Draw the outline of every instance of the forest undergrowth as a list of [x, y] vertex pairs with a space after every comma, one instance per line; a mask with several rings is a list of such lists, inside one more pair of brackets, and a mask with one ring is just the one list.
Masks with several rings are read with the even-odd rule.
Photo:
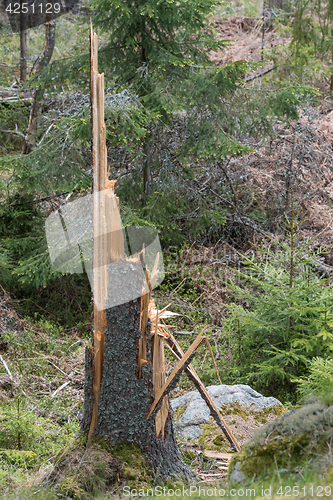
[[[274, 24], [265, 18], [264, 47], [260, 1], [223, 2], [212, 20], [220, 39], [229, 40], [229, 47], [210, 52], [211, 59], [220, 66], [242, 59], [258, 65], [248, 68], [226, 108], [231, 115], [244, 106], [244, 113], [238, 116], [238, 125], [226, 118], [222, 129], [242, 145], [242, 153], [220, 158], [183, 159], [179, 151], [189, 133], [185, 113], [175, 113], [168, 126], [151, 127], [150, 153], [154, 160], [149, 198], [142, 195], [142, 173], [145, 166], [142, 133], [148, 119], [131, 93], [123, 89], [115, 96], [111, 85], [106, 94], [108, 157], [111, 178], [116, 178], [124, 225], [148, 224], [158, 229], [164, 250], [165, 280], [153, 295], [160, 309], [167, 305], [180, 316], [167, 320], [184, 351], [205, 325], [223, 384], [247, 383], [266, 395], [280, 398], [286, 408], [297, 408], [311, 393], [321, 397], [333, 392], [332, 242], [333, 232], [333, 103], [330, 91], [330, 64], [316, 61], [311, 46], [303, 55], [303, 67], [293, 65], [292, 30], [280, 11]], [[2, 20], [0, 129], [17, 133], [1, 132], [0, 189], [0, 492], [6, 498], [53, 498], [53, 493], [36, 490], [40, 480], [51, 472], [56, 455], [77, 436], [83, 409], [84, 346], [91, 333], [91, 292], [86, 275], [60, 275], [51, 269], [44, 234], [45, 217], [64, 203], [89, 193], [91, 166], [89, 107], [84, 60], [78, 70], [81, 89], [64, 80], [63, 90], [46, 88], [35, 149], [29, 156], [19, 155], [23, 134], [27, 130], [32, 90], [18, 85], [19, 39]], [[59, 19], [55, 61], [69, 55], [79, 56], [87, 50], [87, 16], [67, 15]], [[214, 367], [206, 349], [201, 346], [192, 363], [206, 386], [219, 383]], [[307, 487], [320, 481], [309, 471], [287, 478], [277, 470], [263, 478], [263, 485], [286, 486], [297, 480]], [[43, 27], [30, 29], [28, 66], [32, 67], [43, 46]], [[213, 462], [192, 454], [180, 443], [182, 457], [193, 467], [209, 470]], [[172, 394], [173, 398], [194, 389], [184, 375]], [[267, 99], [277, 114], [268, 115], [260, 103]], [[290, 87], [295, 80], [312, 91], [295, 91]], [[167, 375], [176, 362], [167, 354]], [[242, 121], [254, 129], [246, 134], [240, 125]], [[192, 117], [195, 124], [201, 111], [195, 110]], [[326, 473], [332, 464], [323, 464]], [[28, 492], [15, 493], [25, 486]], [[59, 164], [65, 172], [58, 176]], [[303, 499], [312, 497], [304, 492]]]

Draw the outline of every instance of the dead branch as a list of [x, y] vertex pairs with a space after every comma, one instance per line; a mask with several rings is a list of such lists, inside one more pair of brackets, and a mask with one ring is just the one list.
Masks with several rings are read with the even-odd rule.
[[266, 74], [272, 71], [275, 67], [274, 63], [273, 62], [269, 64], [269, 65], [254, 73], [250, 73], [244, 78], [245, 82], [250, 82], [265, 75]]
[[6, 130], [0, 129], [0, 133], [4, 133], [14, 135], [16, 135], [24, 139], [25, 137], [25, 135], [21, 132], [17, 130]]

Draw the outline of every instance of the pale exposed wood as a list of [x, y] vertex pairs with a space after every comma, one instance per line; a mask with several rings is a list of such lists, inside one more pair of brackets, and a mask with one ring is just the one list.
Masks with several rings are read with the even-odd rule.
[[[154, 335], [156, 319], [157, 309], [155, 305], [154, 300], [150, 300], [149, 307], [149, 317], [152, 323], [151, 336]], [[166, 310], [172, 304], [168, 304], [168, 305], [158, 312], [158, 320], [162, 320], [166, 318], [174, 316], [179, 316], [179, 314]], [[158, 333], [160, 336], [168, 338], [170, 334], [167, 328], [174, 327], [173, 325], [167, 325], [162, 321], [162, 323], [158, 323]]]
[[104, 191], [106, 186], [107, 168], [106, 162], [107, 156], [105, 141], [104, 102], [104, 75], [98, 74], [98, 36], [94, 34], [91, 25], [90, 36], [90, 75], [92, 138], [93, 176], [93, 246], [92, 250], [93, 268], [93, 342], [92, 350], [93, 366], [93, 388], [94, 402], [87, 444], [89, 445], [97, 421], [98, 407], [103, 370], [104, 350], [104, 332], [106, 325], [106, 314], [103, 308], [97, 308], [97, 303], [99, 307], [106, 300], [107, 294], [108, 279], [106, 268], [102, 264], [106, 254], [107, 244], [105, 201]]
[[231, 460], [235, 455], [232, 453], [227, 453], [210, 450], [205, 450], [204, 452], [204, 456], [211, 459], [224, 460]]
[[164, 385], [156, 397], [148, 413], [147, 418], [149, 418], [158, 404], [159, 404], [163, 396], [167, 394], [167, 390], [171, 383], [174, 379], [181, 371], [185, 369], [184, 366], [185, 364], [199, 346], [204, 339], [203, 334], [206, 328], [205, 327], [202, 331], [191, 345], [184, 355], [177, 363]]
[[[212, 416], [216, 422], [222, 430], [225, 435], [230, 443], [232, 447], [235, 451], [240, 451], [240, 446], [215, 404], [211, 398], [206, 388], [195, 371], [191, 365], [186, 368], [185, 372], [192, 381], [209, 408]], [[167, 344], [178, 359], [181, 360], [184, 354], [181, 348], [174, 337], [170, 334], [170, 338], [166, 340]]]
[[[146, 360], [147, 326], [149, 314], [149, 308], [151, 297], [152, 288], [150, 284], [147, 269], [145, 269], [145, 281], [144, 286], [142, 291], [141, 304], [140, 325], [140, 329], [142, 337], [139, 341], [139, 379], [143, 375], [141, 370], [142, 366], [141, 359]], [[144, 255], [144, 248], [141, 253]]]
[[[94, 308], [93, 309], [93, 343], [92, 348], [93, 370], [93, 390], [94, 402], [92, 412], [92, 418], [88, 435], [88, 446], [97, 421], [101, 383], [103, 375], [104, 347], [104, 332], [107, 324], [106, 320], [105, 307], [108, 295], [108, 279], [107, 267], [110, 263], [124, 258], [124, 241], [120, 216], [119, 201], [114, 192], [115, 181], [108, 180], [107, 164], [106, 131], [104, 120], [104, 75], [98, 73], [98, 38], [91, 28], [90, 38], [91, 96], [92, 152], [93, 162], [93, 255], [92, 259]], [[139, 341], [138, 358], [139, 377], [142, 377], [142, 366], [147, 363], [147, 329], [148, 319], [152, 314], [151, 294], [158, 275], [159, 254], [158, 253], [149, 279], [148, 269], [145, 270], [145, 280], [141, 300], [140, 329], [142, 337]], [[156, 310], [154, 353], [154, 381], [155, 393], [160, 391], [165, 383], [165, 374], [163, 340], [159, 332], [167, 333], [165, 327], [158, 324], [158, 314]], [[162, 402], [162, 406], [156, 416], [156, 433], [164, 435], [164, 428], [168, 413], [168, 400], [166, 396]], [[162, 317], [169, 317], [163, 310]], [[144, 261], [144, 247], [141, 253]]]
[[[153, 373], [154, 395], [157, 395], [162, 388], [165, 383], [166, 378], [165, 371], [165, 366], [164, 349], [163, 338], [160, 337], [158, 333], [158, 310], [157, 312], [155, 322], [154, 340], [153, 351]], [[155, 426], [156, 436], [159, 437], [161, 433], [164, 439], [165, 428], [165, 424], [168, 417], [168, 399], [166, 395], [163, 399], [162, 405], [155, 418]]]
[[139, 359], [138, 367], [139, 371], [139, 379], [142, 375], [141, 367], [142, 369], [142, 361], [146, 361], [146, 340], [147, 342], [146, 332], [148, 317], [149, 297], [147, 293], [144, 293], [141, 298], [141, 304], [140, 325], [140, 329], [142, 337], [139, 340], [139, 351], [138, 355]]

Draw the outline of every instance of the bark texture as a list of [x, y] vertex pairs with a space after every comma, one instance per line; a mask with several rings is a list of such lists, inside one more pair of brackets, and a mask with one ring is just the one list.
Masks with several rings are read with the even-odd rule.
[[[20, 15], [20, 78], [21, 82], [26, 82], [27, 74], [27, 30], [26, 15], [21, 10]], [[22, 0], [21, 1], [21, 8], [22, 10]]]
[[288, 4], [289, 4], [288, 0], [268, 0], [268, 8], [272, 9], [273, 8], [279, 9], [283, 10], [288, 11]]
[[[23, 142], [22, 149], [22, 154], [29, 154], [32, 150], [34, 146], [36, 138], [38, 119], [42, 109], [42, 102], [40, 98], [42, 93], [42, 88], [39, 87], [35, 90], [31, 107], [28, 128], [27, 133]], [[35, 72], [39, 73], [50, 63], [55, 45], [56, 33], [56, 21], [53, 14], [48, 14], [47, 17], [48, 21], [45, 25], [45, 41], [43, 51], [41, 55], [35, 64]]]
[[[166, 423], [164, 439], [162, 433], [157, 438], [155, 428], [155, 417], [160, 405], [148, 420], [147, 413], [154, 399], [153, 378], [153, 368], [151, 359], [150, 321], [147, 330], [147, 362], [142, 367], [142, 377], [139, 379], [138, 364], [138, 344], [141, 337], [139, 326], [141, 303], [141, 298], [106, 310], [107, 326], [104, 332], [105, 338], [105, 349], [102, 381], [97, 422], [94, 431], [95, 436], [106, 439], [113, 444], [128, 442], [137, 444], [145, 454], [152, 461], [158, 476], [163, 477], [181, 475], [186, 480], [193, 478], [193, 473], [183, 462], [180, 456], [175, 439], [170, 405], [168, 400], [169, 416]], [[82, 431], [89, 431], [93, 401], [91, 366], [91, 355], [87, 351], [86, 364], [85, 395], [84, 413], [81, 425]], [[121, 261], [118, 268], [119, 275], [126, 275], [128, 271], [128, 263]]]

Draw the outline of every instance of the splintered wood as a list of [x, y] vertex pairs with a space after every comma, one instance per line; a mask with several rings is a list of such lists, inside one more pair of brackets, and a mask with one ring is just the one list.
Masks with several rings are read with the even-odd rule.
[[175, 377], [179, 375], [186, 367], [186, 363], [195, 352], [195, 350], [199, 347], [200, 343], [204, 340], [203, 333], [206, 327], [198, 336], [195, 340], [191, 345], [182, 358], [177, 363], [169, 377], [155, 397], [155, 399], [149, 410], [147, 418], [152, 414], [154, 410], [160, 402], [163, 396], [165, 396], [169, 392], [168, 390], [171, 384]]
[[209, 451], [204, 451], [204, 456], [209, 459], [213, 461], [210, 470], [204, 471], [201, 469], [195, 470], [199, 477], [205, 482], [214, 482], [219, 481], [227, 477], [228, 468], [231, 460], [235, 455], [232, 453], [223, 453], [215, 451]]
[[[145, 271], [145, 283], [142, 292], [141, 302], [140, 329], [142, 336], [139, 340], [138, 363], [139, 377], [142, 377], [142, 366], [148, 362], [146, 355], [147, 335], [147, 328], [148, 318], [151, 322], [151, 335], [153, 343], [152, 359], [153, 367], [153, 374], [154, 394], [155, 398], [165, 383], [166, 378], [165, 371], [165, 367], [163, 333], [161, 338], [162, 325], [158, 324], [158, 316], [163, 317], [163, 312], [165, 317], [166, 308], [160, 312], [156, 309], [155, 304], [151, 297], [152, 290], [156, 282], [158, 273], [159, 254], [157, 253], [150, 278], [147, 269]], [[165, 426], [169, 411], [168, 398], [164, 397], [162, 405], [155, 418], [155, 429], [157, 438], [161, 435], [164, 439]], [[145, 250], [143, 248], [142, 253], [143, 259]]]
[[104, 74], [98, 74], [98, 36], [90, 29], [90, 85], [91, 107], [93, 175], [93, 246], [92, 250], [93, 260], [93, 343], [92, 348], [93, 370], [93, 387], [94, 403], [91, 423], [88, 436], [89, 445], [97, 420], [98, 406], [103, 371], [104, 353], [106, 318], [105, 306], [108, 292], [108, 280], [107, 265], [111, 259], [115, 261], [124, 257], [124, 244], [122, 236], [120, 215], [118, 198], [114, 195], [114, 187], [115, 181], [108, 181], [107, 163], [106, 130], [104, 119]]
[[[165, 369], [164, 346], [163, 339], [158, 333], [158, 310], [156, 314], [155, 325], [153, 343], [153, 376], [154, 392], [155, 398], [165, 384], [166, 375], [165, 373]], [[164, 439], [165, 425], [168, 415], [168, 402], [167, 397], [164, 396], [161, 408], [157, 414], [155, 418], [155, 427], [157, 438], [162, 432], [162, 436]]]
[[[92, 348], [93, 370], [93, 387], [94, 403], [87, 444], [89, 445], [97, 421], [98, 407], [103, 371], [106, 318], [105, 306], [108, 298], [108, 281], [107, 264], [124, 259], [124, 240], [120, 216], [119, 201], [114, 192], [115, 180], [108, 180], [107, 163], [106, 130], [104, 119], [104, 74], [98, 74], [98, 36], [94, 33], [91, 26], [90, 37], [90, 58], [91, 72], [90, 76], [92, 137], [93, 174], [93, 296], [94, 300], [93, 319], [93, 343]], [[145, 280], [141, 300], [140, 329], [143, 337], [139, 340], [138, 364], [139, 378], [142, 374], [142, 367], [147, 361], [147, 326], [149, 316], [157, 313], [154, 304], [151, 300], [151, 293], [157, 279], [158, 271], [159, 255], [158, 253], [149, 279], [147, 268], [145, 272]], [[159, 391], [165, 382], [164, 350], [163, 341], [158, 333], [160, 328], [156, 322], [156, 335], [154, 340], [153, 363], [155, 393]], [[156, 434], [164, 436], [165, 423], [168, 416], [168, 402], [166, 397], [156, 417]], [[152, 317], [152, 333], [155, 325]], [[144, 248], [141, 256], [144, 262]]]
[[[105, 347], [106, 309], [108, 302], [108, 267], [110, 263], [124, 259], [145, 264], [145, 248], [133, 258], [125, 257], [124, 242], [119, 205], [119, 201], [114, 192], [115, 180], [108, 180], [107, 164], [106, 131], [104, 119], [104, 74], [98, 74], [98, 37], [90, 28], [90, 61], [92, 146], [93, 168], [93, 229], [92, 268], [93, 274], [93, 340], [91, 348], [93, 381], [93, 408], [87, 443], [89, 445], [96, 426], [102, 379]], [[183, 371], [188, 375], [209, 407], [211, 413], [226, 435], [236, 452], [240, 449], [238, 444], [200, 379], [190, 364], [193, 355], [203, 340], [207, 342], [220, 382], [221, 382], [213, 354], [208, 341], [203, 335], [203, 329], [185, 354], [170, 333], [163, 320], [176, 314], [168, 310], [168, 306], [158, 312], [151, 295], [158, 276], [159, 253], [157, 253], [149, 278], [148, 268], [144, 266], [144, 282], [141, 295], [141, 307], [139, 328], [142, 334], [138, 344], [138, 377], [142, 378], [142, 367], [150, 361], [153, 366], [154, 401], [148, 411], [147, 418], [155, 413], [155, 429], [157, 437], [165, 439], [165, 426], [169, 413], [168, 394]], [[166, 381], [164, 343], [168, 345], [179, 361]], [[152, 359], [147, 359], [147, 333], [148, 319], [151, 323]]]
[[[232, 447], [235, 451], [240, 451], [240, 446], [236, 439], [233, 435], [231, 431], [209, 394], [206, 388], [200, 379], [196, 372], [190, 364], [185, 371], [189, 378], [194, 384], [198, 391], [210, 410], [211, 415], [222, 430], [225, 435], [230, 443]], [[184, 354], [181, 348], [177, 342], [171, 334], [168, 339], [166, 339], [167, 344], [173, 353], [179, 360], [183, 359]]]
[[[146, 357], [147, 333], [146, 335], [147, 330], [148, 318], [152, 320], [151, 316], [152, 312], [152, 307], [154, 307], [154, 303], [151, 299], [152, 290], [156, 282], [158, 273], [159, 253], [157, 253], [151, 275], [149, 279], [148, 269], [145, 269], [145, 281], [144, 286], [142, 292], [141, 304], [140, 325], [140, 329], [142, 337], [139, 341], [139, 348], [138, 361], [139, 375], [140, 379], [142, 375], [142, 366], [148, 361]], [[144, 261], [145, 251], [144, 247], [140, 255]], [[151, 327], [151, 335], [153, 335], [153, 324]]]

